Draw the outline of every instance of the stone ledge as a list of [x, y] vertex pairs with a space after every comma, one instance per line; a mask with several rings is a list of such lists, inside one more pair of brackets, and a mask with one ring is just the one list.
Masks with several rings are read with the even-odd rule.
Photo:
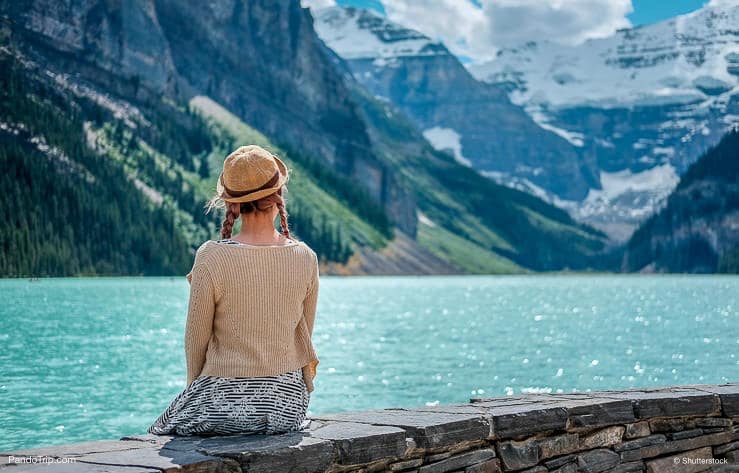
[[[0, 454], [0, 470], [4, 473], [32, 471], [137, 473], [142, 472], [201, 472], [205, 473], [390, 471], [413, 473], [530, 471], [534, 472], [617, 471], [739, 471], [739, 382], [719, 385], [699, 385], [585, 393], [522, 395], [470, 400], [470, 403], [409, 409], [385, 409], [314, 416], [307, 430], [274, 436], [248, 435], [213, 437], [134, 436], [115, 441], [88, 442]], [[74, 458], [75, 464], [9, 464], [10, 457]]]

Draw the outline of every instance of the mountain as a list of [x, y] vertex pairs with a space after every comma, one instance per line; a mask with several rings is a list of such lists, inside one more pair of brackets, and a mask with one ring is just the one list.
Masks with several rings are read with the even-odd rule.
[[739, 3], [714, 1], [694, 12], [659, 23], [619, 31], [609, 38], [589, 40], [578, 46], [565, 46], [543, 41], [500, 50], [490, 63], [469, 66], [469, 70], [479, 79], [506, 89], [512, 102], [522, 107], [540, 125], [565, 137], [577, 148], [589, 175], [595, 175], [587, 195], [569, 196], [552, 187], [533, 189], [572, 211], [577, 218], [593, 223], [617, 236], [626, 237], [634, 226], [659, 207], [691, 163], [724, 135], [739, 118]]
[[[176, 274], [184, 271], [198, 242], [217, 236], [218, 218], [203, 215], [202, 206], [212, 190], [223, 156], [240, 143], [259, 143], [284, 157], [293, 170], [288, 205], [296, 234], [316, 248], [327, 273], [481, 273], [592, 267], [605, 242], [602, 233], [574, 222], [565, 212], [529, 195], [494, 184], [446, 154], [435, 151], [411, 125], [346, 76], [345, 65], [328, 50], [315, 33], [311, 13], [297, 2], [260, 0], [208, 3], [193, 11], [188, 3], [169, 0], [136, 0], [124, 2], [27, 0], [0, 4], [3, 19], [1, 56], [5, 80], [0, 116], [4, 163], [15, 170], [13, 178], [2, 181], [8, 200], [1, 211], [17, 226], [1, 234], [3, 274]], [[24, 199], [23, 189], [44, 190], [55, 180], [66, 184], [49, 190], [48, 202]], [[157, 239], [170, 234], [175, 247], [160, 251]], [[41, 265], [34, 256], [47, 247], [51, 258]], [[117, 228], [116, 238], [105, 238], [107, 228]], [[34, 162], [45, 162], [44, 167], [34, 170]], [[140, 212], [142, 224], [133, 225]]]
[[739, 129], [735, 129], [688, 168], [674, 191], [667, 200], [666, 207], [645, 222], [634, 234], [627, 244], [622, 266], [627, 271], [712, 273], [717, 271], [739, 273]]
[[574, 200], [585, 195], [597, 178], [583, 173], [576, 148], [564, 138], [539, 126], [522, 108], [511, 103], [505, 89], [476, 80], [445, 46], [420, 33], [393, 22], [371, 10], [337, 6], [315, 10], [315, 28], [322, 40], [344, 61], [353, 77], [377, 98], [388, 101], [409, 117], [436, 149], [449, 151], [458, 161], [481, 171], [528, 176], [539, 185]]

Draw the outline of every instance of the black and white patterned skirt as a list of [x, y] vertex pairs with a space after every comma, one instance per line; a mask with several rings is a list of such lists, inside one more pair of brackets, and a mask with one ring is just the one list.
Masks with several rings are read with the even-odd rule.
[[295, 371], [274, 376], [246, 378], [234, 378], [203, 376], [197, 378], [182, 392], [175, 398], [169, 406], [149, 428], [148, 433], [162, 435], [166, 434], [189, 435], [223, 435], [243, 433], [271, 434], [299, 430], [303, 427], [310, 398], [301, 369]]

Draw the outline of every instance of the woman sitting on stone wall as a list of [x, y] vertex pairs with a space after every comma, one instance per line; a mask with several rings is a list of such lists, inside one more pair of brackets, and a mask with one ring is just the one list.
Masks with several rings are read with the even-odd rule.
[[[226, 215], [221, 228], [221, 240], [206, 242], [198, 249], [192, 270], [187, 277], [191, 284], [185, 339], [188, 386], [173, 401], [149, 429], [149, 433], [187, 435], [249, 433], [277, 433], [301, 429], [304, 422], [318, 362], [311, 340], [319, 286], [319, 273], [316, 253], [304, 243], [296, 241], [290, 235], [283, 196], [288, 178], [286, 166], [280, 159], [258, 146], [245, 146], [238, 149], [226, 158], [210, 208], [225, 207]], [[241, 231], [232, 237], [232, 228], [240, 217]], [[274, 223], [278, 213], [282, 232], [276, 230]]]

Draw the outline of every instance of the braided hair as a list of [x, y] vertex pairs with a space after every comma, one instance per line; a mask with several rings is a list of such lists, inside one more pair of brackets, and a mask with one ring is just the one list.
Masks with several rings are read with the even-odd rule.
[[[221, 230], [221, 238], [226, 239], [231, 238], [235, 221], [241, 214], [245, 214], [269, 210], [272, 206], [276, 205], [280, 216], [280, 223], [281, 233], [288, 239], [292, 238], [289, 228], [288, 219], [288, 214], [286, 210], [285, 201], [282, 195], [282, 188], [272, 194], [254, 201], [237, 204], [225, 203], [225, 217], [222, 223]], [[209, 209], [218, 206], [215, 197], [209, 205]]]

